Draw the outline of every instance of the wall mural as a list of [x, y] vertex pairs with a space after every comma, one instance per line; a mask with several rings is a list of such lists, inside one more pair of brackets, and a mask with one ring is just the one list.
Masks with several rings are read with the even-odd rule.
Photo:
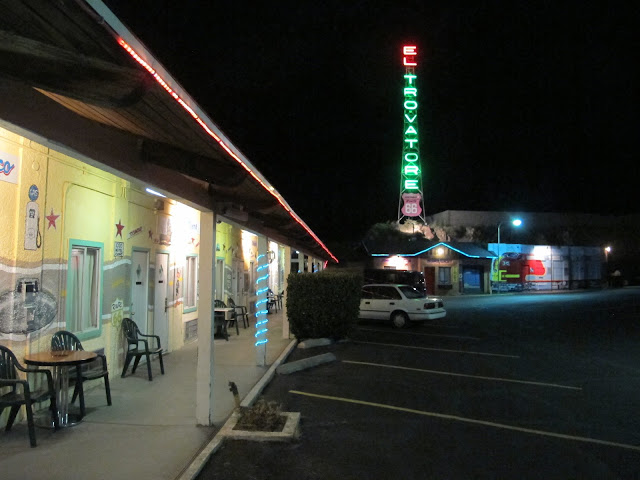
[[42, 329], [51, 323], [56, 316], [57, 308], [57, 302], [53, 295], [45, 291], [39, 291], [38, 280], [31, 278], [22, 278], [17, 281], [15, 290], [6, 292], [0, 295], [0, 333], [11, 334], [27, 334]]
[[116, 233], [115, 235], [116, 237], [119, 236], [122, 238], [122, 232], [125, 227], [126, 226], [121, 223], [121, 219], [118, 220], [120, 221], [116, 224], [115, 225], [116, 229]]
[[174, 273], [174, 305], [177, 306], [182, 303], [183, 291], [183, 266], [176, 266]]
[[111, 321], [113, 326], [117, 328], [121, 325], [124, 315], [124, 302], [121, 298], [116, 298], [111, 306]]

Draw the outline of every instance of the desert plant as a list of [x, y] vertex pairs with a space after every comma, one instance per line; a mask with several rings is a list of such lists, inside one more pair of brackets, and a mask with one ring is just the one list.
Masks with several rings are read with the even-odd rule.
[[262, 431], [273, 432], [282, 430], [286, 421], [286, 417], [282, 415], [281, 406], [276, 402], [268, 402], [263, 399], [259, 399], [255, 404], [249, 407], [238, 406], [239, 418], [234, 428], [235, 430]]

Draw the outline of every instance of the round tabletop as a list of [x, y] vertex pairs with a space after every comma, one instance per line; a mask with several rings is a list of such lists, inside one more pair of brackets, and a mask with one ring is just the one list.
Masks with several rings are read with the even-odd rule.
[[92, 361], [98, 356], [95, 352], [80, 350], [62, 350], [60, 351], [46, 351], [29, 354], [24, 356], [24, 362], [31, 365], [46, 366], [71, 365], [75, 365]]

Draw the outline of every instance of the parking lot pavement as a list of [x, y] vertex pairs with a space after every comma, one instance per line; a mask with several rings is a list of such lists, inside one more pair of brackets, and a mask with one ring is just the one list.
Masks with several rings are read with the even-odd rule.
[[514, 344], [470, 335], [453, 324], [404, 330], [361, 324], [351, 342], [330, 345], [313, 351], [295, 350], [288, 361], [329, 352], [339, 360], [289, 375], [276, 376], [264, 393], [265, 399], [280, 402], [285, 410], [301, 412], [301, 438], [292, 444], [275, 444], [228, 440], [205, 466], [199, 478], [320, 479], [458, 478], [587, 479], [637, 478], [640, 467], [640, 449], [635, 431], [599, 425], [597, 411], [602, 405], [585, 390], [584, 376], [577, 367], [572, 378], [563, 377], [564, 367], [557, 360], [532, 357], [530, 348], [514, 349]]

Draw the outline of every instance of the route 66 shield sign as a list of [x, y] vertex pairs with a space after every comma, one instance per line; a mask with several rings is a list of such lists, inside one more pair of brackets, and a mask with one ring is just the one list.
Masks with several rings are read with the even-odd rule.
[[420, 204], [421, 194], [411, 193], [401, 195], [404, 203], [401, 210], [402, 214], [408, 217], [419, 217], [422, 211]]

